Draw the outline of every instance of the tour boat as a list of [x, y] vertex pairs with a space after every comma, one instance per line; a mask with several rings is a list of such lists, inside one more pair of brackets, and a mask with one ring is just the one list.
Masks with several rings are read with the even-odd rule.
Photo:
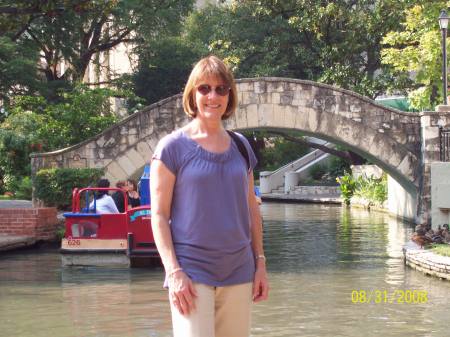
[[[72, 212], [64, 213], [65, 221], [65, 234], [61, 244], [62, 265], [78, 265], [82, 266], [99, 265], [142, 266], [162, 264], [153, 237], [151, 222], [150, 190], [149, 185], [150, 165], [146, 165], [140, 181], [140, 192], [141, 206], [128, 210], [128, 199], [125, 191], [118, 188], [94, 188], [90, 187], [81, 189], [75, 188], [72, 195]], [[96, 192], [101, 190], [116, 191], [123, 194], [126, 212], [111, 214], [100, 214], [96, 212]], [[255, 187], [255, 193], [258, 203], [261, 203], [259, 189]], [[90, 207], [92, 201], [93, 207]]]
[[[118, 188], [90, 188], [74, 188], [72, 198], [72, 212], [64, 213], [65, 221], [65, 236], [62, 240], [61, 253], [63, 265], [109, 265], [136, 266], [146, 262], [159, 263], [159, 255], [154, 240], [151, 225], [151, 209], [150, 205], [139, 206], [128, 210], [128, 202], [125, 191]], [[96, 197], [94, 192], [99, 190], [117, 191], [124, 194], [125, 212], [114, 214], [99, 214], [95, 212]], [[95, 207], [89, 207], [91, 198]]]

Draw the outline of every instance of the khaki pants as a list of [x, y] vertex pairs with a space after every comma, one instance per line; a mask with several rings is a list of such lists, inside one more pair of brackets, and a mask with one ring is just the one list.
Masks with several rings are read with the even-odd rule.
[[195, 301], [196, 309], [187, 316], [181, 315], [177, 309], [171, 305], [172, 319], [174, 337], [248, 337], [250, 334], [251, 316], [252, 294], [252, 283], [248, 283], [222, 287], [213, 287], [198, 283], [193, 283], [198, 295]]

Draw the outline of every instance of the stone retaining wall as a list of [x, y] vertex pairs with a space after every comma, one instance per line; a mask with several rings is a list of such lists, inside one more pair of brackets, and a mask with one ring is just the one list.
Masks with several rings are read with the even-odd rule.
[[36, 208], [20, 209], [16, 208], [12, 209], [0, 209], [0, 234], [13, 235], [17, 235], [33, 237], [36, 241], [43, 240], [53, 240], [56, 236], [56, 231], [59, 225], [57, 218], [57, 210], [53, 206], [48, 208]]
[[304, 196], [311, 196], [316, 197], [327, 196], [340, 197], [341, 195], [340, 187], [338, 186], [316, 186], [298, 185], [300, 186], [296, 186], [294, 190], [289, 193]]
[[405, 263], [409, 266], [426, 274], [436, 276], [443, 279], [450, 280], [450, 257], [442, 256], [434, 253], [429, 250], [424, 250], [411, 242], [405, 246], [403, 250], [404, 251]]

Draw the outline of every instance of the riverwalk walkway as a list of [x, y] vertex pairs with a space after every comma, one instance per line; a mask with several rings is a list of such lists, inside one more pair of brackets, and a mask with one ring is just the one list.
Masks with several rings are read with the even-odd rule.
[[0, 208], [9, 208], [7, 209], [14, 208], [32, 208], [32, 202], [27, 200], [0, 200]]

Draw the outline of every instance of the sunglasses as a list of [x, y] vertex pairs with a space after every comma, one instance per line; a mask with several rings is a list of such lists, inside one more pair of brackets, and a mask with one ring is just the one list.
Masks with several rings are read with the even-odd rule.
[[214, 88], [211, 86], [207, 84], [201, 84], [196, 88], [199, 93], [204, 96], [208, 95], [212, 90], [215, 90], [216, 94], [220, 96], [225, 96], [229, 94], [231, 88], [229, 86], [225, 85], [220, 85]]

